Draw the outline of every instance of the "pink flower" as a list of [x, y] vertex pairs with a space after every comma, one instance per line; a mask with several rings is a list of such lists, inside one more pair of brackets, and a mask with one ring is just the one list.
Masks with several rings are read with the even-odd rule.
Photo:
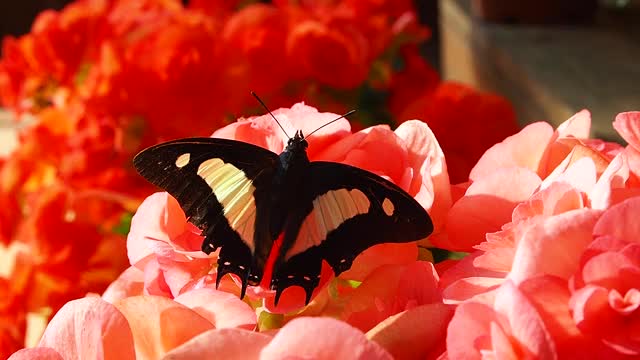
[[[200, 231], [188, 222], [177, 201], [166, 193], [156, 193], [147, 198], [141, 205], [133, 219], [127, 241], [128, 253], [131, 265], [143, 271], [144, 293], [165, 296], [173, 298], [185, 291], [187, 286], [194, 286], [195, 281], [203, 281], [210, 276], [210, 271], [215, 268], [215, 256], [210, 258], [200, 250], [203, 239], [199, 234]], [[133, 273], [132, 269], [129, 274]]]
[[383, 320], [400, 312], [422, 305], [436, 303], [442, 303], [442, 298], [437, 287], [438, 277], [431, 263], [419, 261], [406, 265], [393, 265], [381, 266], [371, 273], [358, 288], [354, 290], [344, 308], [343, 316], [348, 323], [364, 331], [368, 331]]
[[640, 197], [635, 197], [617, 205], [606, 211], [595, 225], [594, 233], [595, 239], [583, 253], [580, 262], [580, 266], [572, 280], [571, 307], [574, 321], [582, 332], [599, 339], [608, 346], [622, 354], [639, 356], [640, 352], [640, 280], [640, 227], [635, 219], [640, 209]]
[[447, 324], [453, 314], [453, 308], [442, 303], [442, 297], [437, 287], [438, 277], [432, 263], [421, 261], [406, 265], [389, 265], [379, 267], [366, 278], [363, 283], [349, 294], [340, 318], [363, 331], [367, 331], [368, 336], [381, 344], [394, 355], [394, 359], [407, 359], [433, 357], [439, 356], [443, 352]]
[[551, 359], [558, 358], [557, 352], [548, 330], [532, 302], [512, 282], [505, 282], [496, 293], [495, 301], [490, 303], [470, 302], [459, 305], [449, 325], [447, 339], [447, 356], [451, 359], [482, 359], [486, 358], [507, 359], [524, 359], [528, 358]]
[[[620, 358], [638, 354], [635, 318], [639, 302], [637, 279], [640, 274], [637, 245], [638, 228], [634, 219], [640, 205], [637, 184], [633, 178], [634, 164], [629, 160], [628, 149], [622, 150], [619, 146], [585, 139], [589, 129], [588, 113], [580, 112], [552, 132], [546, 124], [534, 124], [486, 152], [471, 174], [473, 182], [452, 208], [446, 227], [450, 247], [465, 241], [463, 249], [476, 249], [469, 256], [447, 267], [440, 280], [444, 302], [460, 304], [448, 329], [447, 354], [450, 358], [508, 355], [518, 359], [533, 356], [547, 358]], [[531, 194], [510, 203], [506, 202], [515, 189], [532, 173], [540, 180], [530, 188]], [[505, 298], [521, 303], [509, 305], [521, 312], [506, 313], [500, 305]], [[513, 325], [524, 321], [531, 324], [527, 332], [516, 335]], [[635, 122], [623, 116], [618, 125], [635, 126]], [[455, 330], [463, 328], [475, 330], [465, 338]], [[511, 177], [502, 176], [503, 183], [496, 174], [517, 174]], [[474, 191], [483, 185], [487, 191]], [[481, 211], [489, 208], [493, 209], [492, 214]], [[472, 239], [485, 239], [475, 245]]]

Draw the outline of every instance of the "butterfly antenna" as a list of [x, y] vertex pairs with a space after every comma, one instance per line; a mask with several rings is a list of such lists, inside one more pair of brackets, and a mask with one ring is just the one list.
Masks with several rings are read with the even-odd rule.
[[276, 122], [285, 134], [289, 139], [291, 138], [287, 133], [286, 131], [269, 109], [266, 105], [258, 96], [255, 92], [251, 91], [251, 93], [257, 100], [267, 111]]
[[306, 137], [308, 137], [319, 130], [333, 123], [354, 113], [357, 110], [353, 109], [355, 110], [350, 110], [350, 111], [331, 121], [321, 126], [305, 136]]

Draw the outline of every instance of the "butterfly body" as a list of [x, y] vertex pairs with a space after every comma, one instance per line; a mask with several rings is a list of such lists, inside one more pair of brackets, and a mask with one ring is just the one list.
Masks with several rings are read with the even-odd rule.
[[277, 239], [281, 240], [273, 265], [270, 285], [276, 292], [276, 304], [283, 290], [290, 286], [302, 286], [308, 303], [313, 291], [319, 284], [322, 261], [327, 261], [337, 275], [349, 268], [356, 256], [366, 249], [378, 243], [415, 241], [426, 237], [432, 232], [433, 226], [427, 213], [412, 197], [392, 183], [368, 171], [342, 164], [329, 162], [309, 161], [306, 151], [308, 144], [302, 133], [297, 132], [280, 155], [257, 146], [238, 141], [212, 138], [196, 138], [175, 140], [148, 148], [135, 157], [134, 165], [140, 174], [154, 184], [164, 189], [177, 199], [190, 221], [200, 228], [204, 237], [202, 249], [206, 254], [221, 248], [218, 258], [217, 282], [227, 273], [235, 274], [242, 280], [242, 297], [247, 286], [260, 284], [265, 273], [267, 262]]

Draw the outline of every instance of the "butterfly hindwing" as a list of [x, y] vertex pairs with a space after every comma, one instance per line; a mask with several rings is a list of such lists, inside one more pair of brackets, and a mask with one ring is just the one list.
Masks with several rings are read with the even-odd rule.
[[278, 163], [278, 156], [272, 152], [257, 146], [237, 141], [212, 138], [192, 138], [177, 140], [153, 146], [134, 157], [134, 165], [140, 174], [152, 183], [164, 189], [177, 199], [190, 222], [202, 229], [205, 239], [202, 245], [202, 251], [209, 253], [222, 246], [218, 261], [218, 281], [225, 273], [233, 273], [253, 284], [257, 284], [262, 277], [263, 266], [261, 259], [266, 258], [273, 242], [267, 232], [260, 230], [268, 227], [255, 225], [269, 220], [261, 218], [268, 213], [268, 189]]
[[275, 269], [272, 284], [279, 295], [287, 286], [298, 285], [304, 288], [309, 299], [314, 288], [318, 285], [322, 259], [326, 260], [337, 275], [350, 268], [355, 257], [369, 247], [383, 243], [394, 243], [415, 241], [427, 237], [433, 230], [433, 225], [427, 213], [418, 202], [396, 185], [370, 172], [344, 164], [325, 162], [311, 162], [304, 184], [305, 201], [301, 201], [301, 207], [292, 211], [284, 231], [283, 247]]

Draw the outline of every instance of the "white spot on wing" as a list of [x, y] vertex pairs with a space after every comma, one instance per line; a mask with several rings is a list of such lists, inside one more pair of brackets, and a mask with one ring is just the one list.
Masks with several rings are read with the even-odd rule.
[[252, 252], [254, 251], [255, 205], [255, 201], [253, 195], [255, 188], [244, 172], [229, 163], [224, 163], [220, 158], [213, 158], [202, 162], [198, 168], [197, 173], [209, 186], [217, 199], [221, 204], [224, 210], [224, 214], [229, 224], [240, 236], [243, 241], [248, 245]]
[[313, 210], [305, 219], [302, 224], [297, 238], [292, 247], [285, 256], [285, 260], [323, 242], [329, 233], [337, 228], [343, 223], [357, 215], [368, 213], [371, 204], [366, 195], [361, 191], [357, 189], [348, 190], [346, 189], [338, 189], [326, 193], [317, 197], [313, 202]]
[[386, 198], [385, 199], [382, 204], [382, 207], [386, 215], [391, 216], [393, 215], [395, 208], [393, 204], [390, 199]]
[[187, 153], [180, 155], [177, 159], [175, 163], [176, 167], [181, 168], [185, 166], [189, 163], [190, 159], [190, 153]]

